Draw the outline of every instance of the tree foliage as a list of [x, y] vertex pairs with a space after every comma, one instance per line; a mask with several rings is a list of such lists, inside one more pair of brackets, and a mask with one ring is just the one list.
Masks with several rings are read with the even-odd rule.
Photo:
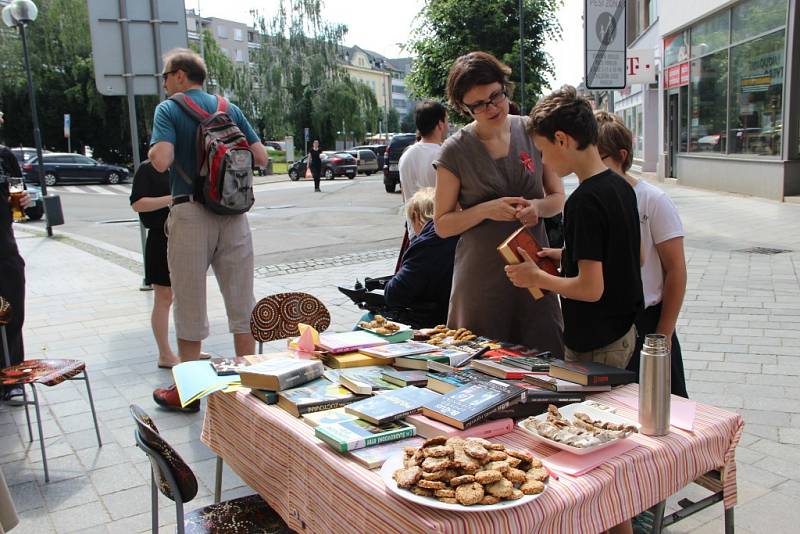
[[[483, 50], [492, 54], [512, 68], [512, 80], [518, 85], [512, 98], [519, 102], [519, 75], [520, 53], [518, 0], [427, 0], [418, 18], [408, 48], [416, 57], [408, 82], [415, 96], [441, 99], [445, 97], [446, 78], [450, 67], [456, 58], [471, 51]], [[557, 20], [557, 12], [562, 0], [523, 0], [524, 51], [525, 69], [525, 109], [529, 109], [547, 83], [547, 76], [554, 73], [551, 59], [544, 49], [547, 42], [560, 36], [561, 30]]]
[[[108, 97], [100, 94], [95, 85], [87, 7], [84, 0], [41, 0], [36, 2], [39, 9], [38, 19], [29, 25], [26, 31], [43, 144], [45, 148], [65, 151], [67, 147], [63, 134], [63, 114], [71, 114], [72, 150], [88, 145], [93, 148], [95, 156], [110, 161], [125, 163], [132, 161], [126, 101], [124, 97]], [[33, 146], [33, 132], [20, 37], [16, 29], [0, 29], [0, 56], [3, 62], [3, 71], [0, 77], [0, 104], [5, 114], [6, 123], [0, 133], [5, 143], [14, 146]], [[146, 141], [156, 101], [156, 97], [137, 97], [137, 111], [140, 141]]]
[[400, 128], [402, 132], [416, 132], [416, 125], [415, 110], [412, 106], [408, 111], [403, 117], [400, 124]]
[[231, 60], [222, 50], [211, 33], [207, 28], [203, 30], [203, 45], [202, 50], [198, 43], [192, 42], [189, 47], [195, 51], [202, 54], [206, 63], [207, 73], [207, 88], [209, 92], [220, 94], [233, 89], [237, 74], [235, 65]]
[[400, 117], [398, 111], [394, 107], [390, 107], [387, 113], [387, 132], [398, 132], [400, 129]]

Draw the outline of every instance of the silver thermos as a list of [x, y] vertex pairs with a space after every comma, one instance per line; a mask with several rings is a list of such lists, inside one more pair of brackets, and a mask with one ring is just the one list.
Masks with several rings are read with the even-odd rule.
[[655, 334], [646, 335], [640, 358], [639, 397], [639, 421], [643, 435], [661, 436], [669, 433], [670, 421], [671, 381], [670, 353], [665, 335]]

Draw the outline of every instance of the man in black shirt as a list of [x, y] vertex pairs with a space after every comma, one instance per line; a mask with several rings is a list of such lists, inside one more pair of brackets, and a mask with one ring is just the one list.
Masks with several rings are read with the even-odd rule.
[[[9, 177], [21, 177], [22, 175], [17, 159], [7, 147], [0, 145], [0, 295], [8, 301], [11, 307], [11, 317], [6, 329], [10, 354], [10, 361], [12, 365], [24, 361], [24, 350], [22, 332], [22, 328], [24, 321], [24, 309], [25, 289], [24, 262], [19, 253], [12, 227], [12, 216], [10, 206]], [[5, 399], [22, 394], [20, 388], [14, 388], [2, 392]], [[30, 197], [24, 192], [21, 199], [21, 204], [24, 209], [31, 205]], [[0, 114], [0, 125], [4, 122]]]
[[532, 111], [528, 131], [542, 154], [543, 163], [562, 176], [575, 172], [581, 184], [567, 199], [564, 212], [565, 250], [546, 249], [539, 254], [561, 261], [561, 278], [542, 272], [528, 256], [523, 264], [505, 267], [509, 277], [518, 287], [536, 287], [560, 293], [564, 320], [565, 359], [599, 362], [625, 369], [632, 355], [635, 343], [634, 319], [643, 306], [639, 222], [635, 193], [623, 178], [607, 168], [596, 147], [598, 127], [591, 108], [585, 99], [578, 97], [574, 88], [566, 86], [540, 101]]

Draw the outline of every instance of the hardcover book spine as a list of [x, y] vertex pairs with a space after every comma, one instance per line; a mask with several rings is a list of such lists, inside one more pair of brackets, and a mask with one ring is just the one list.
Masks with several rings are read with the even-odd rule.
[[[506, 263], [510, 265], [515, 265], [521, 263], [515, 251], [514, 252], [508, 244], [497, 248], [498, 251]], [[529, 287], [528, 289], [531, 294], [536, 300], [541, 299], [544, 295], [540, 288], [534, 287]]]

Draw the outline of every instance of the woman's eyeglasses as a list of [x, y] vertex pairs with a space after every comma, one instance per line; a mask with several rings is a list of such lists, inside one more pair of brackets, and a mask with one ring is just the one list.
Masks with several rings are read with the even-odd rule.
[[487, 111], [489, 105], [491, 105], [498, 109], [500, 103], [507, 98], [507, 94], [504, 88], [490, 95], [489, 100], [481, 101], [471, 104], [464, 103], [464, 106], [474, 115], [483, 113]]

